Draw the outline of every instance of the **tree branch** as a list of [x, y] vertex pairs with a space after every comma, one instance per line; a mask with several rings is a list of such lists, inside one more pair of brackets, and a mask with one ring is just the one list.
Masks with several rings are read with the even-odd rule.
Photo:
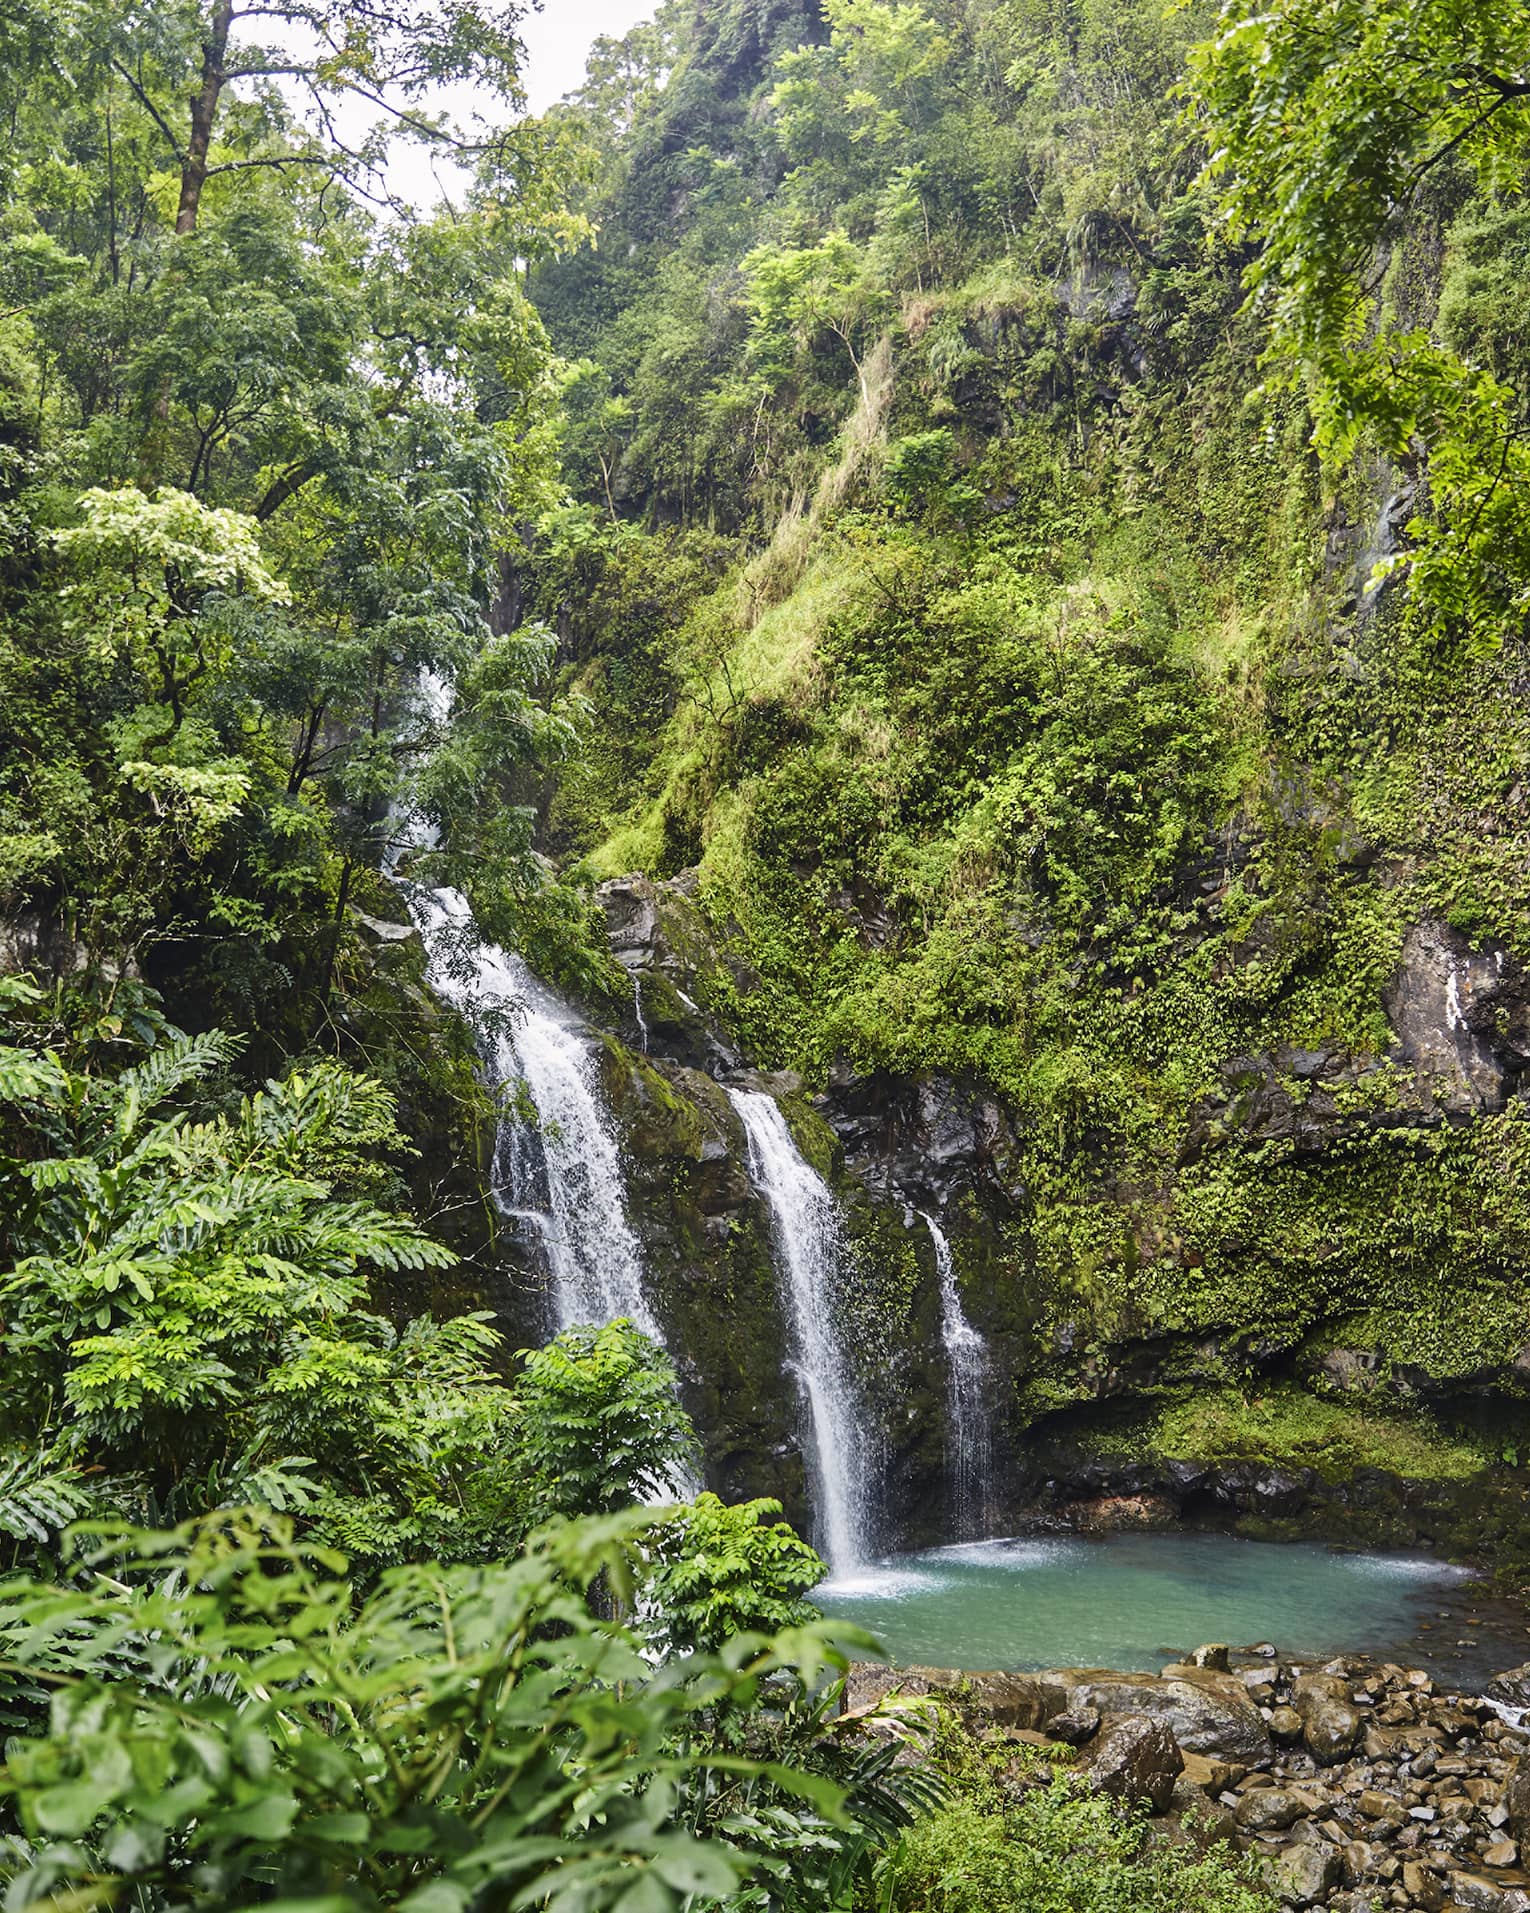
[[112, 58], [109, 65], [124, 79], [166, 139], [177, 161], [184, 165], [186, 156], [184, 149], [144, 88], [128, 69]]
[[333, 167], [336, 163], [331, 155], [285, 155], [278, 157], [256, 158], [219, 163], [206, 169], [205, 177], [210, 178], [221, 174], [254, 168], [269, 168], [283, 169], [291, 165], [312, 165]]

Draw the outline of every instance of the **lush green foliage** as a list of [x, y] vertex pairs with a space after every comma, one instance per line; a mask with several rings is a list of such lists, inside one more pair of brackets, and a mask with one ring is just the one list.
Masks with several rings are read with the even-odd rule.
[[800, 1626], [815, 1612], [803, 1597], [824, 1577], [824, 1563], [786, 1523], [766, 1519], [781, 1512], [780, 1503], [768, 1498], [731, 1506], [705, 1491], [680, 1510], [675, 1519], [656, 1533], [650, 1586], [658, 1632], [671, 1649], [715, 1651], [736, 1635]]
[[536, 1510], [538, 1518], [615, 1510], [638, 1498], [678, 1497], [687, 1470], [697, 1459], [694, 1433], [675, 1399], [675, 1372], [647, 1340], [624, 1321], [598, 1328], [573, 1328], [540, 1351], [523, 1351], [519, 1438], [521, 1454], [530, 1479], [544, 1484]]
[[[478, 894], [496, 933], [512, 941], [517, 904], [543, 888], [515, 779], [568, 746], [569, 725], [530, 695], [549, 658], [544, 634], [506, 613], [510, 528], [558, 499], [551, 354], [523, 288], [525, 262], [584, 230], [565, 210], [556, 140], [525, 124], [485, 151], [471, 203], [454, 216], [372, 216], [392, 136], [460, 148], [452, 128], [418, 107], [423, 88], [464, 79], [500, 87], [513, 105], [516, 7], [375, 7], [366, 24], [310, 6], [153, 9], [141, 18], [85, 1], [44, 11], [10, 51], [5, 220], [0, 239], [0, 364], [7, 561], [0, 585], [0, 680], [9, 744], [0, 773], [0, 909], [57, 925], [75, 966], [89, 974], [135, 968], [162, 989], [184, 1021], [259, 1024], [267, 1063], [319, 1039], [333, 1052], [366, 1037], [371, 964], [353, 909], [399, 914], [375, 875], [393, 807], [416, 810], [442, 830], [441, 862]], [[371, 99], [393, 122], [358, 145], [316, 133], [287, 106], [268, 72], [330, 116], [343, 95]], [[427, 670], [456, 688], [450, 730], [415, 694]], [[283, 22], [299, 49], [278, 54], [260, 41]]]
[[[806, 1744], [794, 1715], [843, 1653], [824, 1625], [773, 1638], [739, 1634], [720, 1652], [653, 1665], [630, 1634], [596, 1618], [585, 1595], [597, 1573], [629, 1589], [635, 1541], [649, 1517], [637, 1513], [548, 1530], [511, 1564], [477, 1569], [433, 1564], [391, 1571], [364, 1603], [344, 1576], [344, 1558], [298, 1547], [282, 1522], [222, 1516], [172, 1533], [98, 1538], [84, 1559], [90, 1573], [64, 1587], [13, 1583], [0, 1596], [12, 1697], [48, 1692], [46, 1729], [11, 1742], [0, 1791], [19, 1813], [20, 1832], [0, 1840], [0, 1867], [16, 1903], [216, 1908], [279, 1904], [350, 1913], [401, 1906], [427, 1913], [518, 1904], [563, 1909], [674, 1909], [732, 1903], [741, 1881], [763, 1878], [771, 1906], [828, 1906], [813, 1895], [826, 1859], [859, 1852], [906, 1819], [921, 1790], [886, 1783], [897, 1742], [864, 1745], [856, 1723]], [[718, 1745], [714, 1722], [748, 1723], [742, 1745]]]
[[1441, 339], [1406, 283], [1382, 286], [1388, 255], [1407, 257], [1407, 219], [1430, 218], [1427, 196], [1448, 167], [1447, 192], [1475, 186], [1490, 207], [1523, 191], [1530, 155], [1529, 12], [1522, 6], [1371, 4], [1369, 0], [1297, 1], [1250, 13], [1240, 4], [1224, 6], [1215, 35], [1197, 52], [1192, 79], [1214, 151], [1209, 169], [1230, 234], [1258, 246], [1245, 280], [1271, 322], [1273, 347], [1307, 369], [1319, 445], [1340, 464], [1368, 434], [1390, 455], [1415, 467], [1430, 504], [1409, 527], [1410, 550], [1388, 558], [1384, 568], [1409, 570], [1415, 604], [1439, 629], [1482, 649], [1523, 633], [1530, 590], [1530, 552], [1523, 535], [1530, 457], [1525, 440], [1526, 390], [1472, 350]]
[[951, 1802], [906, 1835], [878, 1869], [883, 1905], [891, 1913], [1181, 1913], [1259, 1913], [1271, 1903], [1259, 1885], [1254, 1865], [1220, 1846], [1204, 1852], [1189, 1844], [1154, 1843], [1143, 1823], [1087, 1788], [1067, 1765], [1070, 1755], [1058, 1747], [1051, 1768], [1041, 1768], [1043, 1755], [974, 1736], [948, 1712], [939, 1719], [935, 1758], [953, 1787]]
[[[572, 1909], [838, 1906], [939, 1789], [897, 1758], [917, 1715], [838, 1718], [845, 1651], [875, 1644], [825, 1628], [801, 1598], [823, 1565], [789, 1530], [760, 1524], [775, 1504], [651, 1504], [679, 1493], [696, 1445], [663, 1353], [627, 1323], [569, 1331], [507, 1381], [492, 1365], [499, 1338], [482, 1315], [395, 1325], [369, 1306], [369, 1274], [403, 1266], [443, 1270], [455, 1258], [411, 1221], [376, 1205], [400, 1145], [392, 1099], [374, 1083], [322, 1062], [242, 1097], [221, 1076], [239, 1047], [218, 1033], [186, 1038], [144, 1018], [139, 1059], [120, 1069], [72, 1067], [37, 1038], [0, 1045], [6, 1397], [0, 1449], [0, 1530], [14, 1577], [0, 1592], [0, 1720], [13, 1731], [0, 1772], [0, 1878], [16, 1905], [177, 1907], [480, 1908], [518, 1903]], [[52, 1007], [28, 983], [1, 980], [0, 997], [17, 1027]], [[187, 1518], [170, 1531], [123, 1526], [142, 1511]]]
[[[1455, 1473], [1464, 1452], [1430, 1420], [1522, 1346], [1530, 1210], [1522, 1200], [1522, 1108], [1441, 1111], [1449, 1086], [1411, 1076], [1387, 1009], [1411, 925], [1443, 924], [1452, 949], [1530, 953], [1522, 890], [1530, 743], [1518, 694], [1523, 353], [1516, 320], [1530, 291], [1519, 183], [1518, 13], [1455, 7], [1228, 7], [834, 4], [812, 28], [786, 0], [751, 15], [675, 6], [605, 63], [566, 119], [598, 140], [600, 247], [539, 266], [531, 288], [556, 346], [581, 357], [567, 468], [584, 508], [543, 522], [532, 601], [560, 624], [562, 682], [591, 700], [591, 746], [550, 807], [548, 842], [598, 876], [687, 872], [722, 962], [700, 962], [693, 991], [754, 1057], [821, 1083], [832, 1068], [980, 1080], [1003, 1101], [998, 1177], [1020, 1196], [1011, 1216], [964, 1215], [1029, 1417], [1090, 1402], [1119, 1342], [1152, 1337], [1170, 1390], [1241, 1391], [1267, 1359], [1318, 1385], [1331, 1349], [1374, 1355], [1380, 1394], [1345, 1407], [1362, 1427], [1383, 1400], [1404, 1411], [1408, 1464]], [[878, 1310], [912, 1341], [905, 1264], [877, 1251]], [[1300, 1415], [1267, 1423], [1273, 1453], [1312, 1445]], [[1384, 1417], [1342, 1449], [1375, 1455], [1394, 1432]]]

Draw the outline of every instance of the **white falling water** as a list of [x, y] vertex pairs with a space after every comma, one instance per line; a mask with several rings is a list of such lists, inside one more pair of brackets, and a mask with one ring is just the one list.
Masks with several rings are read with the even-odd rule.
[[[427, 949], [427, 977], [434, 991], [478, 1029], [488, 1075], [496, 1089], [523, 1083], [539, 1120], [532, 1130], [509, 1108], [502, 1118], [495, 1154], [495, 1197], [504, 1211], [536, 1229], [547, 1259], [557, 1329], [627, 1318], [657, 1340], [661, 1334], [644, 1295], [642, 1251], [628, 1221], [619, 1152], [600, 1102], [588, 1036], [576, 1017], [534, 978], [521, 959], [479, 939], [466, 898], [449, 886], [432, 889], [406, 881], [399, 886]], [[421, 694], [432, 715], [445, 716], [451, 689], [432, 674], [422, 676]], [[400, 832], [405, 847], [430, 848], [434, 834], [416, 821], [403, 820]], [[485, 1008], [498, 1013], [491, 1028], [482, 1020]]]
[[837, 1582], [854, 1574], [864, 1561], [869, 1467], [866, 1438], [857, 1412], [856, 1393], [840, 1335], [835, 1308], [843, 1246], [837, 1207], [828, 1186], [802, 1156], [775, 1101], [764, 1093], [730, 1089], [728, 1093], [745, 1129], [750, 1175], [770, 1210], [780, 1272], [784, 1277], [793, 1366], [809, 1420], [808, 1458], [818, 1532], [814, 1539]]
[[947, 1467], [959, 1540], [974, 1538], [969, 1530], [982, 1525], [985, 1497], [992, 1464], [992, 1437], [989, 1412], [989, 1363], [986, 1343], [967, 1317], [961, 1305], [950, 1243], [932, 1215], [921, 1211], [934, 1249], [942, 1306], [942, 1337], [947, 1359]]

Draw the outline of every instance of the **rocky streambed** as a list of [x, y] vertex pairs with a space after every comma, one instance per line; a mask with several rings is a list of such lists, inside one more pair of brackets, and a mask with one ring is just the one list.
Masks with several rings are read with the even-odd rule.
[[1530, 1913], [1530, 1726], [1519, 1711], [1530, 1707], [1530, 1665], [1492, 1678], [1481, 1695], [1452, 1691], [1421, 1669], [1352, 1656], [1316, 1664], [1283, 1659], [1268, 1645], [1242, 1651], [1208, 1645], [1157, 1675], [1066, 1668], [1023, 1674], [857, 1667], [849, 1703], [860, 1706], [886, 1692], [939, 1696], [996, 1745], [1016, 1750], [1006, 1778], [1018, 1789], [1047, 1784], [1060, 1767], [1122, 1801], [1148, 1805], [1156, 1837], [1204, 1846], [1226, 1840], [1256, 1857], [1273, 1893], [1285, 1905], [1344, 1913]]

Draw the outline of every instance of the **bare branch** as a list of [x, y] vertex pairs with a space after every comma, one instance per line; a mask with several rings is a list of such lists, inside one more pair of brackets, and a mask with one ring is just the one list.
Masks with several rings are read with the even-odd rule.
[[145, 89], [129, 70], [113, 57], [110, 61], [112, 68], [124, 79], [168, 142], [177, 161], [184, 164], [186, 156], [185, 150], [156, 107]]

